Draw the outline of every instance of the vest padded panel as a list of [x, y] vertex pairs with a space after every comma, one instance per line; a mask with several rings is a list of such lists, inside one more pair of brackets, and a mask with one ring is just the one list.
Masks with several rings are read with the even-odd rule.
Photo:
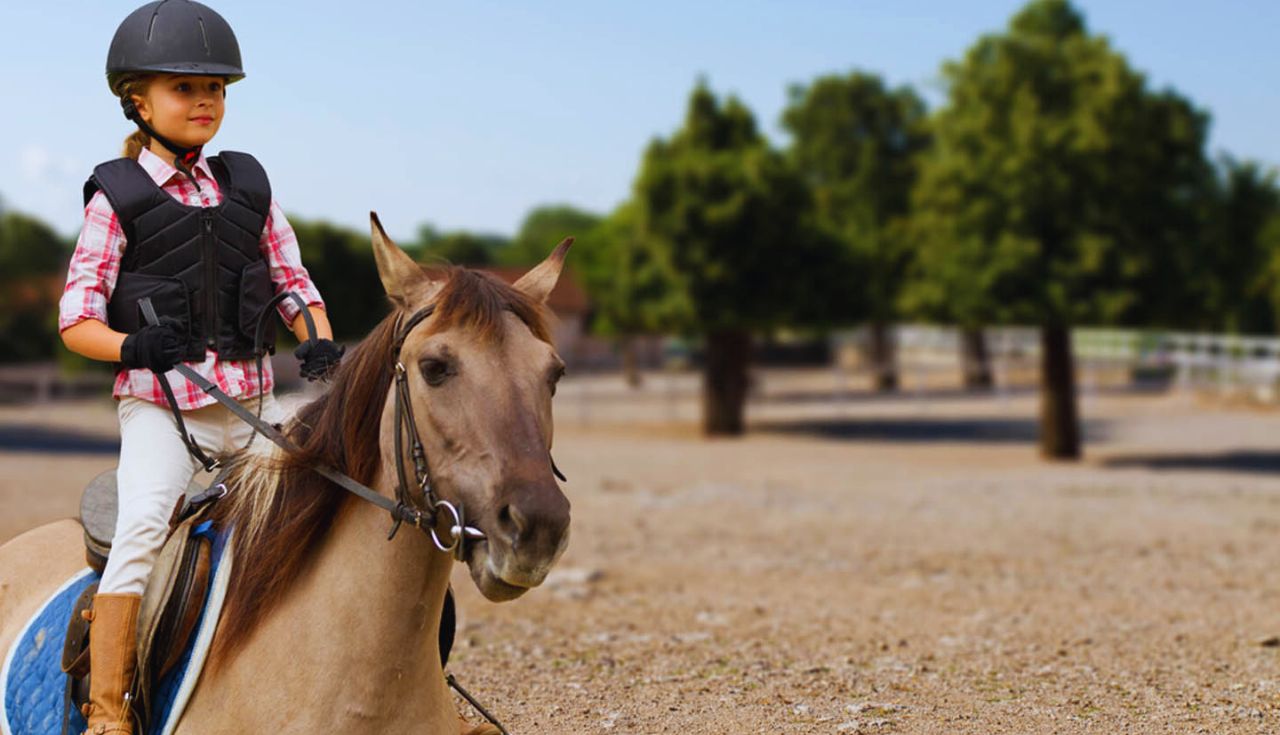
[[[222, 203], [213, 207], [192, 207], [179, 202], [158, 186], [136, 161], [124, 157], [99, 165], [85, 187], [86, 204], [96, 191], [102, 191], [116, 213], [127, 241], [119, 278], [108, 304], [108, 324], [118, 331], [133, 333], [145, 325], [137, 306], [138, 299], [149, 296], [159, 314], [180, 320], [186, 337], [184, 360], [203, 360], [206, 348], [215, 350], [221, 359], [249, 359], [255, 356], [252, 333], [262, 307], [275, 293], [259, 244], [270, 211], [271, 193], [269, 181], [260, 164], [249, 154], [226, 152], [207, 160], [222, 193]], [[274, 352], [275, 320], [267, 318], [264, 349]]]

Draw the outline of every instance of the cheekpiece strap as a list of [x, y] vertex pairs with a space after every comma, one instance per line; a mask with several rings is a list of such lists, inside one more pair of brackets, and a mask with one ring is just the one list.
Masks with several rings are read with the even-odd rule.
[[[424, 451], [413, 416], [407, 369], [400, 360], [400, 352], [409, 333], [419, 324], [434, 312], [434, 305], [429, 305], [415, 313], [402, 324], [396, 326], [396, 337], [393, 348], [395, 391], [395, 423], [394, 452], [396, 459], [397, 482], [396, 495], [398, 512], [392, 513], [394, 521], [388, 537], [393, 539], [409, 510], [417, 513], [417, 519], [420, 523], [424, 511], [416, 509], [411, 487], [419, 488], [433, 522], [435, 517], [435, 504], [429, 481], [429, 472]], [[414, 464], [414, 485], [410, 485], [405, 466], [404, 438], [406, 434], [411, 438], [411, 457]]]

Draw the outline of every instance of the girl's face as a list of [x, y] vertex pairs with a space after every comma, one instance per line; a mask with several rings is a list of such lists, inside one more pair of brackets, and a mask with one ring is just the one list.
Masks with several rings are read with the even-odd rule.
[[145, 96], [134, 96], [133, 101], [143, 119], [160, 135], [184, 147], [200, 146], [209, 142], [218, 131], [223, 118], [225, 105], [224, 80], [220, 77], [167, 74], [159, 74], [149, 86]]

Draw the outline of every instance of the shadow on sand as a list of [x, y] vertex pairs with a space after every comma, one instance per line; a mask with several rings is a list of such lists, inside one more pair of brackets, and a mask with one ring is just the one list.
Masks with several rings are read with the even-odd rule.
[[27, 424], [0, 424], [0, 453], [69, 454], [118, 454], [120, 447], [119, 438], [112, 436], [105, 436], [68, 429], [63, 429]]
[[923, 389], [909, 389], [882, 392], [850, 388], [846, 390], [791, 390], [783, 389], [771, 390], [751, 397], [752, 402], [794, 404], [819, 404], [844, 403], [861, 405], [876, 404], [897, 404], [935, 400], [972, 400], [976, 402], [988, 402], [996, 398], [1020, 397], [1035, 394], [1038, 389], [1033, 386], [1011, 386], [997, 392], [993, 390], [976, 390], [957, 387], [934, 387]]
[[[900, 404], [911, 401], [926, 402], [931, 400], [970, 401], [977, 403], [988, 403], [994, 399], [1004, 399], [1037, 395], [1040, 389], [1034, 385], [1013, 385], [998, 389], [972, 389], [960, 387], [935, 387], [882, 392], [850, 388], [846, 390], [771, 390], [751, 397], [752, 402], [769, 403], [818, 404], [845, 403], [862, 405], [875, 404]], [[1094, 387], [1079, 393], [1082, 400], [1092, 396], [1159, 395], [1168, 392], [1168, 387], [1161, 383], [1130, 383], [1122, 385]]]
[[[917, 443], [939, 442], [1013, 444], [1019, 443], [1036, 444], [1039, 433], [1039, 424], [1035, 419], [1010, 418], [918, 417], [884, 418], [844, 419], [752, 422], [752, 429], [757, 431], [810, 436], [828, 439]], [[1106, 440], [1107, 423], [1099, 421], [1085, 421], [1083, 429], [1086, 443]]]
[[1280, 451], [1266, 450], [1234, 450], [1221, 452], [1200, 454], [1140, 454], [1111, 457], [1104, 462], [1106, 466], [1114, 468], [1131, 468], [1135, 467], [1158, 470], [1218, 471], [1264, 474], [1280, 474]]

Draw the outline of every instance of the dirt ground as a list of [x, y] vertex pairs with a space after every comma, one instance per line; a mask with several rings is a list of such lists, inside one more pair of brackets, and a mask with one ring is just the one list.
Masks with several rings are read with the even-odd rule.
[[[1089, 443], [1085, 462], [1046, 464], [1035, 458], [1034, 393], [1018, 390], [980, 397], [934, 388], [878, 399], [828, 372], [765, 374], [750, 412], [753, 431], [745, 440], [698, 440], [694, 383], [686, 376], [652, 376], [637, 394], [612, 377], [569, 380], [557, 401], [556, 455], [573, 505], [573, 542], [548, 583], [517, 601], [496, 606], [481, 599], [461, 567], [454, 578], [463, 614], [451, 670], [518, 733], [1280, 733], [1280, 498], [1280, 411], [1215, 406], [1191, 397], [1090, 389], [1082, 403]], [[82, 483], [111, 464], [112, 406], [98, 402], [0, 409], [0, 541], [38, 523], [73, 514]]]

